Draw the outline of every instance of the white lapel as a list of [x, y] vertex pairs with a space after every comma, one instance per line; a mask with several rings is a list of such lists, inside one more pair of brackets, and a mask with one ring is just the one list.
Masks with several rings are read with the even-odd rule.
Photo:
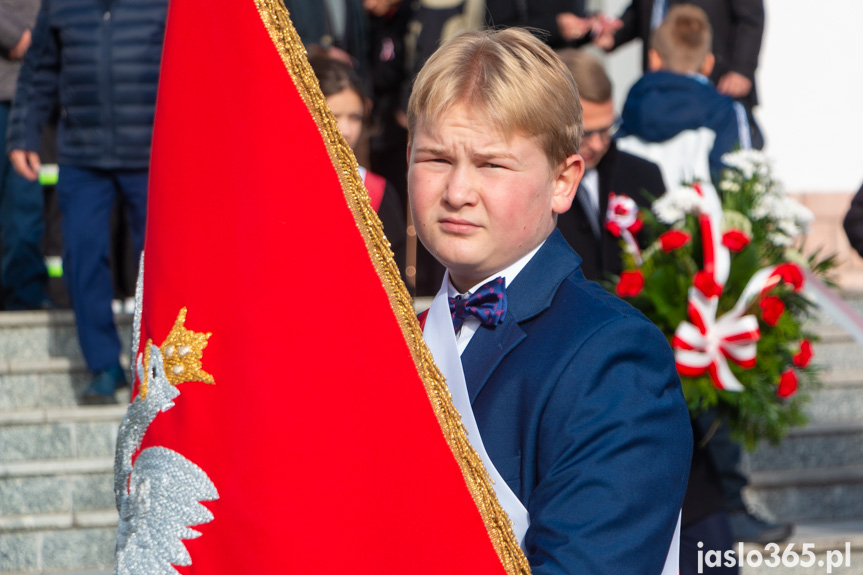
[[524, 537], [529, 525], [529, 516], [526, 508], [496, 470], [484, 447], [471, 406], [461, 362], [457, 347], [448, 301], [447, 288], [449, 277], [448, 271], [444, 278], [442, 287], [434, 299], [427, 315], [423, 335], [436, 363], [446, 380], [455, 407], [460, 414], [471, 444], [481, 459], [493, 481], [493, 486], [497, 497], [513, 524], [513, 530], [520, 545], [524, 548]]

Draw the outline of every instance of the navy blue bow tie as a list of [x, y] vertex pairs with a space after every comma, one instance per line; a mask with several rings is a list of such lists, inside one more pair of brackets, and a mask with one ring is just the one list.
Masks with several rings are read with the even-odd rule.
[[454, 328], [456, 332], [460, 330], [466, 318], [472, 315], [478, 318], [481, 323], [486, 326], [495, 326], [503, 320], [507, 309], [507, 300], [505, 290], [505, 281], [503, 277], [499, 277], [484, 284], [475, 292], [467, 298], [453, 297], [448, 298]]

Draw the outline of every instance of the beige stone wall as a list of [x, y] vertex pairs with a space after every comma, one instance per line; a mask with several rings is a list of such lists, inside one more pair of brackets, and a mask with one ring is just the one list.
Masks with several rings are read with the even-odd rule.
[[835, 252], [838, 256], [839, 265], [836, 271], [836, 279], [841, 288], [852, 290], [863, 290], [863, 259], [850, 245], [843, 229], [842, 223], [854, 193], [804, 193], [802, 194], [792, 194], [794, 198], [805, 205], [815, 214], [815, 218], [805, 242], [805, 252], [810, 252], [819, 247], [824, 247], [824, 254]]

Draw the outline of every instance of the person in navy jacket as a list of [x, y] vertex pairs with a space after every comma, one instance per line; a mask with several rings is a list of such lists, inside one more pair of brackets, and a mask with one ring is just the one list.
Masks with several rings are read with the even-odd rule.
[[115, 390], [127, 384], [119, 361], [121, 345], [111, 308], [113, 282], [109, 264], [110, 235], [109, 218], [116, 196], [121, 193], [130, 210], [129, 218], [135, 255], [143, 249], [146, 212], [148, 168], [157, 89], [168, 0], [43, 0], [32, 36], [32, 45], [25, 58], [15, 95], [6, 145], [12, 165], [22, 176], [33, 181], [38, 177], [42, 131], [57, 100], [61, 110], [57, 136], [57, 154], [59, 169], [57, 195], [62, 215], [64, 277], [72, 301], [81, 348], [93, 379], [81, 398], [84, 403], [115, 403]]
[[[455, 354], [455, 366], [441, 367], [451, 389], [469, 398], [469, 408], [461, 410], [463, 420], [474, 420], [480, 434], [468, 434], [472, 444], [483, 443], [500, 501], [512, 492], [516, 504], [504, 507], [517, 524], [516, 530], [534, 574], [677, 573], [674, 539], [687, 480], [692, 443], [689, 419], [671, 349], [663, 334], [638, 311], [583, 276], [580, 259], [555, 228], [556, 216], [570, 208], [585, 166], [577, 151], [582, 128], [577, 87], [565, 66], [551, 50], [522, 29], [465, 33], [446, 43], [430, 58], [417, 78], [408, 108], [410, 138], [408, 187], [413, 219], [419, 238], [448, 271], [424, 322], [424, 335], [439, 366], [447, 353]], [[436, 339], [446, 342], [443, 349], [430, 343]]]

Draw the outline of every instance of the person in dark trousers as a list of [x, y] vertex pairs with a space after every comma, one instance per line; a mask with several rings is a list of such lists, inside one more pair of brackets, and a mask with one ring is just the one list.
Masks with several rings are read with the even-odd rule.
[[[660, 169], [651, 162], [617, 149], [613, 137], [616, 125], [613, 100], [612, 85], [603, 65], [597, 57], [583, 50], [565, 49], [557, 53], [569, 69], [577, 83], [582, 107], [584, 129], [580, 151], [586, 170], [574, 203], [570, 210], [558, 216], [558, 227], [566, 240], [582, 258], [582, 269], [586, 278], [597, 281], [610, 279], [611, 275], [619, 275], [622, 269], [621, 248], [621, 235], [606, 224], [614, 220], [614, 214], [609, 214], [609, 199], [625, 196], [634, 201], [636, 206], [649, 209], [652, 199], [658, 198], [665, 190]], [[633, 234], [633, 239], [644, 245], [644, 231]]]
[[114, 403], [116, 389], [128, 383], [120, 362], [121, 344], [111, 308], [113, 289], [109, 262], [111, 209], [118, 194], [127, 202], [136, 260], [143, 248], [146, 213], [148, 168], [158, 80], [168, 0], [43, 0], [33, 35], [33, 45], [26, 57], [11, 116], [7, 145], [14, 168], [27, 179], [36, 180], [39, 170], [41, 134], [57, 98], [62, 109], [57, 136], [59, 175], [57, 194], [62, 215], [64, 275], [75, 313], [79, 341], [89, 370], [94, 377], [82, 397], [82, 403]]
[[[38, 309], [48, 305], [47, 287], [47, 274], [41, 249], [44, 226], [43, 211], [43, 190], [38, 181], [26, 179], [16, 172], [5, 155], [0, 161], [0, 309], [13, 310]], [[31, 33], [39, 7], [39, 0], [11, 0], [0, 4], [0, 135], [5, 137], [22, 60], [31, 43]]]

